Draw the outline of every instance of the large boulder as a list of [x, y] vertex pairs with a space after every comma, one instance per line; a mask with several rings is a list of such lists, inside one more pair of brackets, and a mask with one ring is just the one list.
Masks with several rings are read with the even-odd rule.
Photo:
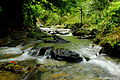
[[83, 58], [79, 56], [80, 55], [76, 53], [76, 52], [65, 49], [52, 49], [50, 52], [51, 58], [52, 58], [56, 60], [64, 61], [71, 62], [78, 62], [82, 61]]
[[47, 58], [49, 58], [61, 61], [66, 61], [71, 63], [76, 62], [78, 63], [79, 62], [83, 60], [82, 56], [81, 58], [79, 54], [73, 51], [71, 51], [67, 49], [63, 49], [59, 48], [61, 49], [56, 49], [53, 47], [34, 47], [34, 49], [33, 47], [29, 53], [29, 55], [37, 57], [43, 56], [47, 56]]
[[116, 46], [115, 44], [113, 48], [109, 43], [107, 43], [101, 46], [103, 47], [100, 51], [99, 53], [102, 54], [100, 53], [104, 53], [111, 57], [113, 57], [120, 58], [120, 44], [119, 46], [120, 42], [118, 42], [117, 44], [116, 42]]
[[94, 29], [90, 30], [85, 28], [81, 28], [77, 30], [74, 30], [72, 34], [75, 36], [79, 36], [80, 39], [91, 39], [96, 38], [96, 35], [100, 32], [96, 29]]

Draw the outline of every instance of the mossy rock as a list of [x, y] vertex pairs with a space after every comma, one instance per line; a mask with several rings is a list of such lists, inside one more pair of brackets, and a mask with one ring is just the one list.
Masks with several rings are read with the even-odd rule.
[[73, 31], [73, 35], [76, 36], [89, 35], [91, 34], [91, 31], [88, 29], [86, 29], [82, 28], [84, 29], [79, 29], [75, 31]]
[[99, 39], [101, 40], [100, 41], [99, 44], [103, 47], [101, 51], [100, 52], [100, 53], [104, 53], [112, 57], [118, 57], [119, 59], [120, 55], [120, 52], [119, 54], [120, 50], [120, 27], [115, 28], [111, 29], [114, 30], [110, 33], [109, 33], [103, 37]]
[[120, 50], [120, 42], [116, 42], [118, 43], [114, 44], [114, 46], [110, 46], [112, 45], [109, 43], [104, 43], [104, 45], [102, 45], [103, 47], [99, 53], [104, 53], [110, 56], [111, 57], [113, 57], [120, 58], [120, 52], [119, 54]]
[[38, 38], [36, 39], [43, 38], [48, 36], [52, 36], [45, 33], [40, 30], [37, 30], [35, 31], [30, 32], [26, 35], [30, 38]]

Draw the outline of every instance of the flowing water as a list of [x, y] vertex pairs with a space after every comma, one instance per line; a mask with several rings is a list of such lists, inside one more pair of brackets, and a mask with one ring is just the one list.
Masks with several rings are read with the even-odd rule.
[[[26, 48], [24, 47], [28, 45], [26, 45], [22, 47], [15, 47], [9, 48], [7, 47], [6, 49], [2, 47], [1, 49], [0, 47], [0, 53], [9, 54], [7, 53], [19, 54], [17, 53], [21, 54], [17, 57], [5, 59], [0, 59], [0, 62], [10, 61], [13, 60], [18, 61], [22, 64], [24, 65], [24, 64], [28, 65], [35, 64], [39, 64], [37, 63], [43, 64], [41, 70], [43, 70], [44, 71], [41, 76], [41, 79], [33, 79], [36, 80], [120, 80], [119, 73], [120, 75], [120, 62], [110, 58], [103, 54], [99, 54], [101, 47], [92, 43], [92, 41], [88, 40], [80, 39], [82, 40], [77, 39], [77, 37], [71, 36], [60, 36], [63, 38], [71, 42], [69, 43], [41, 43], [41, 45], [48, 46], [53, 46], [56, 48], [62, 48], [69, 49], [78, 53], [82, 56], [84, 60], [82, 62], [78, 63], [68, 63], [64, 61], [59, 61], [50, 59], [46, 59], [46, 54], [42, 57], [32, 57], [28, 55], [28, 53], [31, 49], [33, 46], [28, 47], [30, 48]], [[91, 59], [89, 61], [85, 61], [87, 60], [83, 57], [87, 57]], [[24, 79], [22, 80], [27, 80], [25, 79]], [[23, 49], [23, 53], [22, 51]]]

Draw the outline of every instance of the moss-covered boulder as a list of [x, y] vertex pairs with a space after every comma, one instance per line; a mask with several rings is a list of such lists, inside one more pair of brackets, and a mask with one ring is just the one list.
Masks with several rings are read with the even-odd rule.
[[73, 34], [75, 36], [79, 36], [86, 35], [90, 35], [91, 33], [92, 32], [88, 29], [82, 28], [81, 29], [73, 31], [72, 35]]
[[117, 28], [113, 28], [111, 33], [109, 33], [103, 37], [99, 38], [99, 44], [103, 47], [101, 51], [100, 52], [100, 53], [104, 53], [107, 54], [112, 57], [120, 57], [120, 27], [115, 27]]

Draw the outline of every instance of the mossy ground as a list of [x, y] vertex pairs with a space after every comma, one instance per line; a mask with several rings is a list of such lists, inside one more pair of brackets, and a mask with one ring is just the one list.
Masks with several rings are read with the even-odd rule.
[[4, 71], [0, 70], [0, 80], [16, 80], [20, 79], [21, 75], [22, 74], [16, 74], [12, 72], [6, 71]]

